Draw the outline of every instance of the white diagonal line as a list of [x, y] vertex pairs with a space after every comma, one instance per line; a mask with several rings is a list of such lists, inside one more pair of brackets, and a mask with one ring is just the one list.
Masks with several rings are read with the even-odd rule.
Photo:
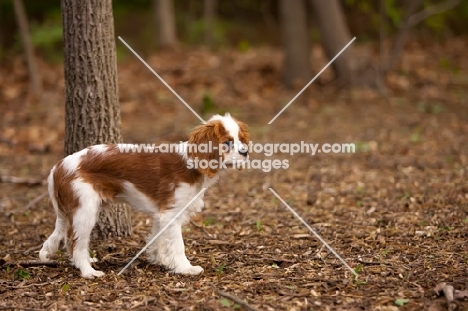
[[193, 114], [204, 124], [206, 124], [206, 121], [202, 118], [192, 109], [190, 105], [185, 102], [184, 99], [177, 94], [162, 78], [162, 77], [153, 70], [136, 52], [119, 36], [118, 39], [136, 56], [153, 74], [171, 91]]
[[130, 262], [117, 274], [120, 275], [139, 257], [156, 239], [177, 219], [177, 218], [208, 188], [202, 188], [193, 199], [188, 202], [186, 206], [173, 217], [156, 235], [142, 248], [138, 254], [134, 256]]
[[268, 188], [296, 217], [321, 241], [340, 261], [350, 270], [352, 274], [357, 276], [357, 274], [342, 258], [334, 249], [330, 247], [328, 243], [324, 240], [305, 222], [303, 218], [298, 215], [272, 188]]
[[355, 36], [335, 57], [329, 61], [323, 69], [314, 77], [312, 79], [293, 99], [291, 99], [289, 103], [267, 124], [269, 124], [273, 123], [275, 119], [289, 107], [295, 99], [301, 95], [304, 90], [308, 87], [315, 81], [317, 77], [321, 75], [321, 73], [327, 69], [331, 63], [333, 63], [352, 43], [356, 38]]

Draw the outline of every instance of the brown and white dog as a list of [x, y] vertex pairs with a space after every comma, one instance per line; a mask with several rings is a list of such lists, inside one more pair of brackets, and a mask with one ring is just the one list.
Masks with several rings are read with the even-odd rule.
[[[124, 144], [92, 146], [68, 156], [57, 163], [52, 169], [48, 179], [48, 189], [52, 204], [57, 216], [55, 230], [45, 242], [39, 254], [41, 260], [47, 260], [57, 252], [60, 242], [64, 240], [75, 266], [80, 269], [82, 276], [86, 278], [101, 277], [104, 273], [93, 268], [90, 263], [97, 261], [89, 256], [89, 245], [91, 232], [98, 218], [100, 207], [105, 208], [105, 204], [121, 199], [137, 210], [145, 212], [153, 217], [152, 231], [149, 240], [170, 222], [202, 188], [208, 188], [218, 180], [220, 171], [226, 167], [236, 166], [246, 161], [248, 157], [247, 150], [236, 146], [249, 143], [248, 127], [227, 114], [214, 116], [205, 124], [199, 125], [192, 131], [188, 142], [178, 144], [176, 150], [171, 152], [158, 152], [158, 147], [152, 152], [134, 152], [133, 145]], [[204, 270], [199, 266], [192, 266], [186, 257], [181, 228], [191, 216], [203, 209], [203, 195], [200, 195], [155, 241], [147, 250], [152, 263], [162, 265], [176, 273], [196, 275]], [[212, 144], [214, 149], [202, 152], [186, 147], [190, 145]], [[196, 160], [212, 161], [210, 166], [193, 167]], [[222, 161], [221, 166], [213, 166], [220, 157]]]

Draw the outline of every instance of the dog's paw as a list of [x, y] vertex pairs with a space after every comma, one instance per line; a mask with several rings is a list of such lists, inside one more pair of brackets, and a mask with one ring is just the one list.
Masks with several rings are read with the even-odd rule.
[[176, 269], [172, 272], [174, 273], [186, 275], [198, 275], [204, 271], [204, 269], [200, 266], [192, 266], [182, 269]]
[[82, 272], [82, 276], [83, 278], [92, 279], [95, 277], [101, 277], [105, 275], [105, 273], [101, 271], [98, 271], [93, 269], [85, 272]]
[[49, 261], [49, 257], [50, 255], [48, 251], [44, 249], [40, 249], [42, 250], [39, 253], [39, 257], [41, 261]]
[[89, 263], [97, 263], [98, 262], [98, 258], [96, 257], [91, 257], [88, 259]]

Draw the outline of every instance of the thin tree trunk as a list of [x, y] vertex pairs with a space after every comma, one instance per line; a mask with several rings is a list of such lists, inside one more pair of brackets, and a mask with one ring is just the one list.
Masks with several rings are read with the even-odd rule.
[[284, 74], [283, 79], [285, 84], [289, 87], [300, 81], [303, 83], [306, 82], [312, 78], [310, 63], [310, 51], [307, 28], [307, 14], [304, 0], [279, 0], [279, 9], [281, 20], [282, 40], [285, 53], [284, 60]]
[[[313, 9], [315, 18], [319, 31], [323, 47], [328, 58], [331, 59], [336, 56], [341, 49], [352, 39], [348, 28], [345, 22], [345, 18], [340, 4], [338, 0], [329, 0], [325, 1], [321, 0], [309, 0]], [[356, 69], [356, 60], [354, 59], [355, 55], [353, 46], [351, 45], [334, 61], [333, 65], [340, 85], [348, 85], [352, 83]]]
[[173, 46], [177, 44], [174, 9], [174, 4], [173, 0], [154, 0], [155, 2], [156, 13], [158, 25], [159, 39], [159, 45], [163, 47], [169, 47]]
[[42, 88], [42, 84], [40, 75], [38, 71], [36, 63], [34, 54], [34, 50], [30, 38], [28, 20], [25, 12], [24, 5], [22, 0], [13, 0], [15, 14], [20, 32], [20, 35], [25, 54], [28, 67], [30, 83], [30, 89], [32, 93], [36, 96], [40, 95]]
[[404, 20], [399, 30], [393, 46], [389, 57], [388, 62], [385, 67], [385, 71], [391, 70], [393, 67], [405, 43], [407, 35], [411, 26], [410, 25], [410, 17], [417, 11], [419, 7], [421, 7], [424, 1], [422, 0], [408, 0], [406, 10], [406, 15]]
[[215, 30], [216, 16], [218, 1], [216, 0], [204, 0], [204, 23], [205, 27], [204, 32], [204, 38], [205, 44], [209, 46], [213, 46], [215, 42], [214, 41], [214, 34]]
[[[117, 71], [113, 16], [111, 0], [61, 0], [63, 21], [65, 88], [66, 94], [65, 107], [66, 113], [65, 148], [66, 155], [71, 154], [88, 146], [103, 143], [116, 143], [121, 142], [120, 126], [120, 109], [118, 99]], [[122, 236], [131, 235], [130, 210], [124, 205], [115, 205], [110, 208], [104, 208], [98, 221], [97, 230], [98, 236], [105, 238], [113, 235]]]

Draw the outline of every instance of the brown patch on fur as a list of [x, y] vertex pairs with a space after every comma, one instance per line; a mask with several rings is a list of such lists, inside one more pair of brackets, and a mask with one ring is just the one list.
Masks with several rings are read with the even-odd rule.
[[243, 143], [247, 145], [250, 141], [250, 135], [248, 131], [248, 125], [240, 121], [236, 120], [237, 123], [239, 127], [239, 140]]
[[196, 169], [188, 169], [185, 161], [180, 155], [173, 153], [154, 153], [120, 152], [116, 145], [108, 145], [108, 150], [103, 153], [99, 152], [95, 152], [91, 149], [80, 164], [77, 172], [84, 182], [91, 184], [104, 201], [112, 202], [116, 196], [124, 191], [123, 183], [128, 182], [158, 205], [159, 210], [171, 204], [174, 197], [176, 185], [182, 182], [192, 184], [199, 182], [202, 176]]
[[75, 239], [73, 231], [73, 216], [75, 212], [79, 206], [79, 200], [72, 188], [72, 182], [76, 177], [76, 172], [67, 172], [63, 166], [63, 160], [60, 160], [55, 167], [53, 175], [54, 185], [54, 192], [53, 194], [57, 202], [58, 207], [58, 211], [64, 215], [68, 221], [67, 240], [66, 244], [71, 255], [73, 254], [74, 247], [75, 243]]
[[[213, 147], [218, 147], [218, 149], [212, 148], [211, 152], [196, 152], [193, 150], [189, 150], [188, 155], [190, 159], [198, 159], [198, 161], [205, 160], [209, 162], [213, 160], [218, 162], [220, 157], [222, 162], [224, 159], [224, 155], [221, 151], [221, 145], [224, 141], [233, 140], [228, 134], [221, 122], [222, 121], [217, 120], [198, 126], [190, 133], [190, 137], [188, 143], [199, 146], [205, 144], [208, 146], [211, 141]], [[205, 168], [207, 169], [197, 168], [201, 173], [206, 175], [211, 178], [214, 177], [218, 170], [210, 167]]]
[[[239, 127], [239, 140], [248, 147], [248, 145], [250, 141], [250, 135], [248, 131], [248, 125], [240, 121], [236, 120], [235, 120], [237, 123]], [[240, 171], [243, 170], [243, 166], [240, 166], [236, 169]]]

